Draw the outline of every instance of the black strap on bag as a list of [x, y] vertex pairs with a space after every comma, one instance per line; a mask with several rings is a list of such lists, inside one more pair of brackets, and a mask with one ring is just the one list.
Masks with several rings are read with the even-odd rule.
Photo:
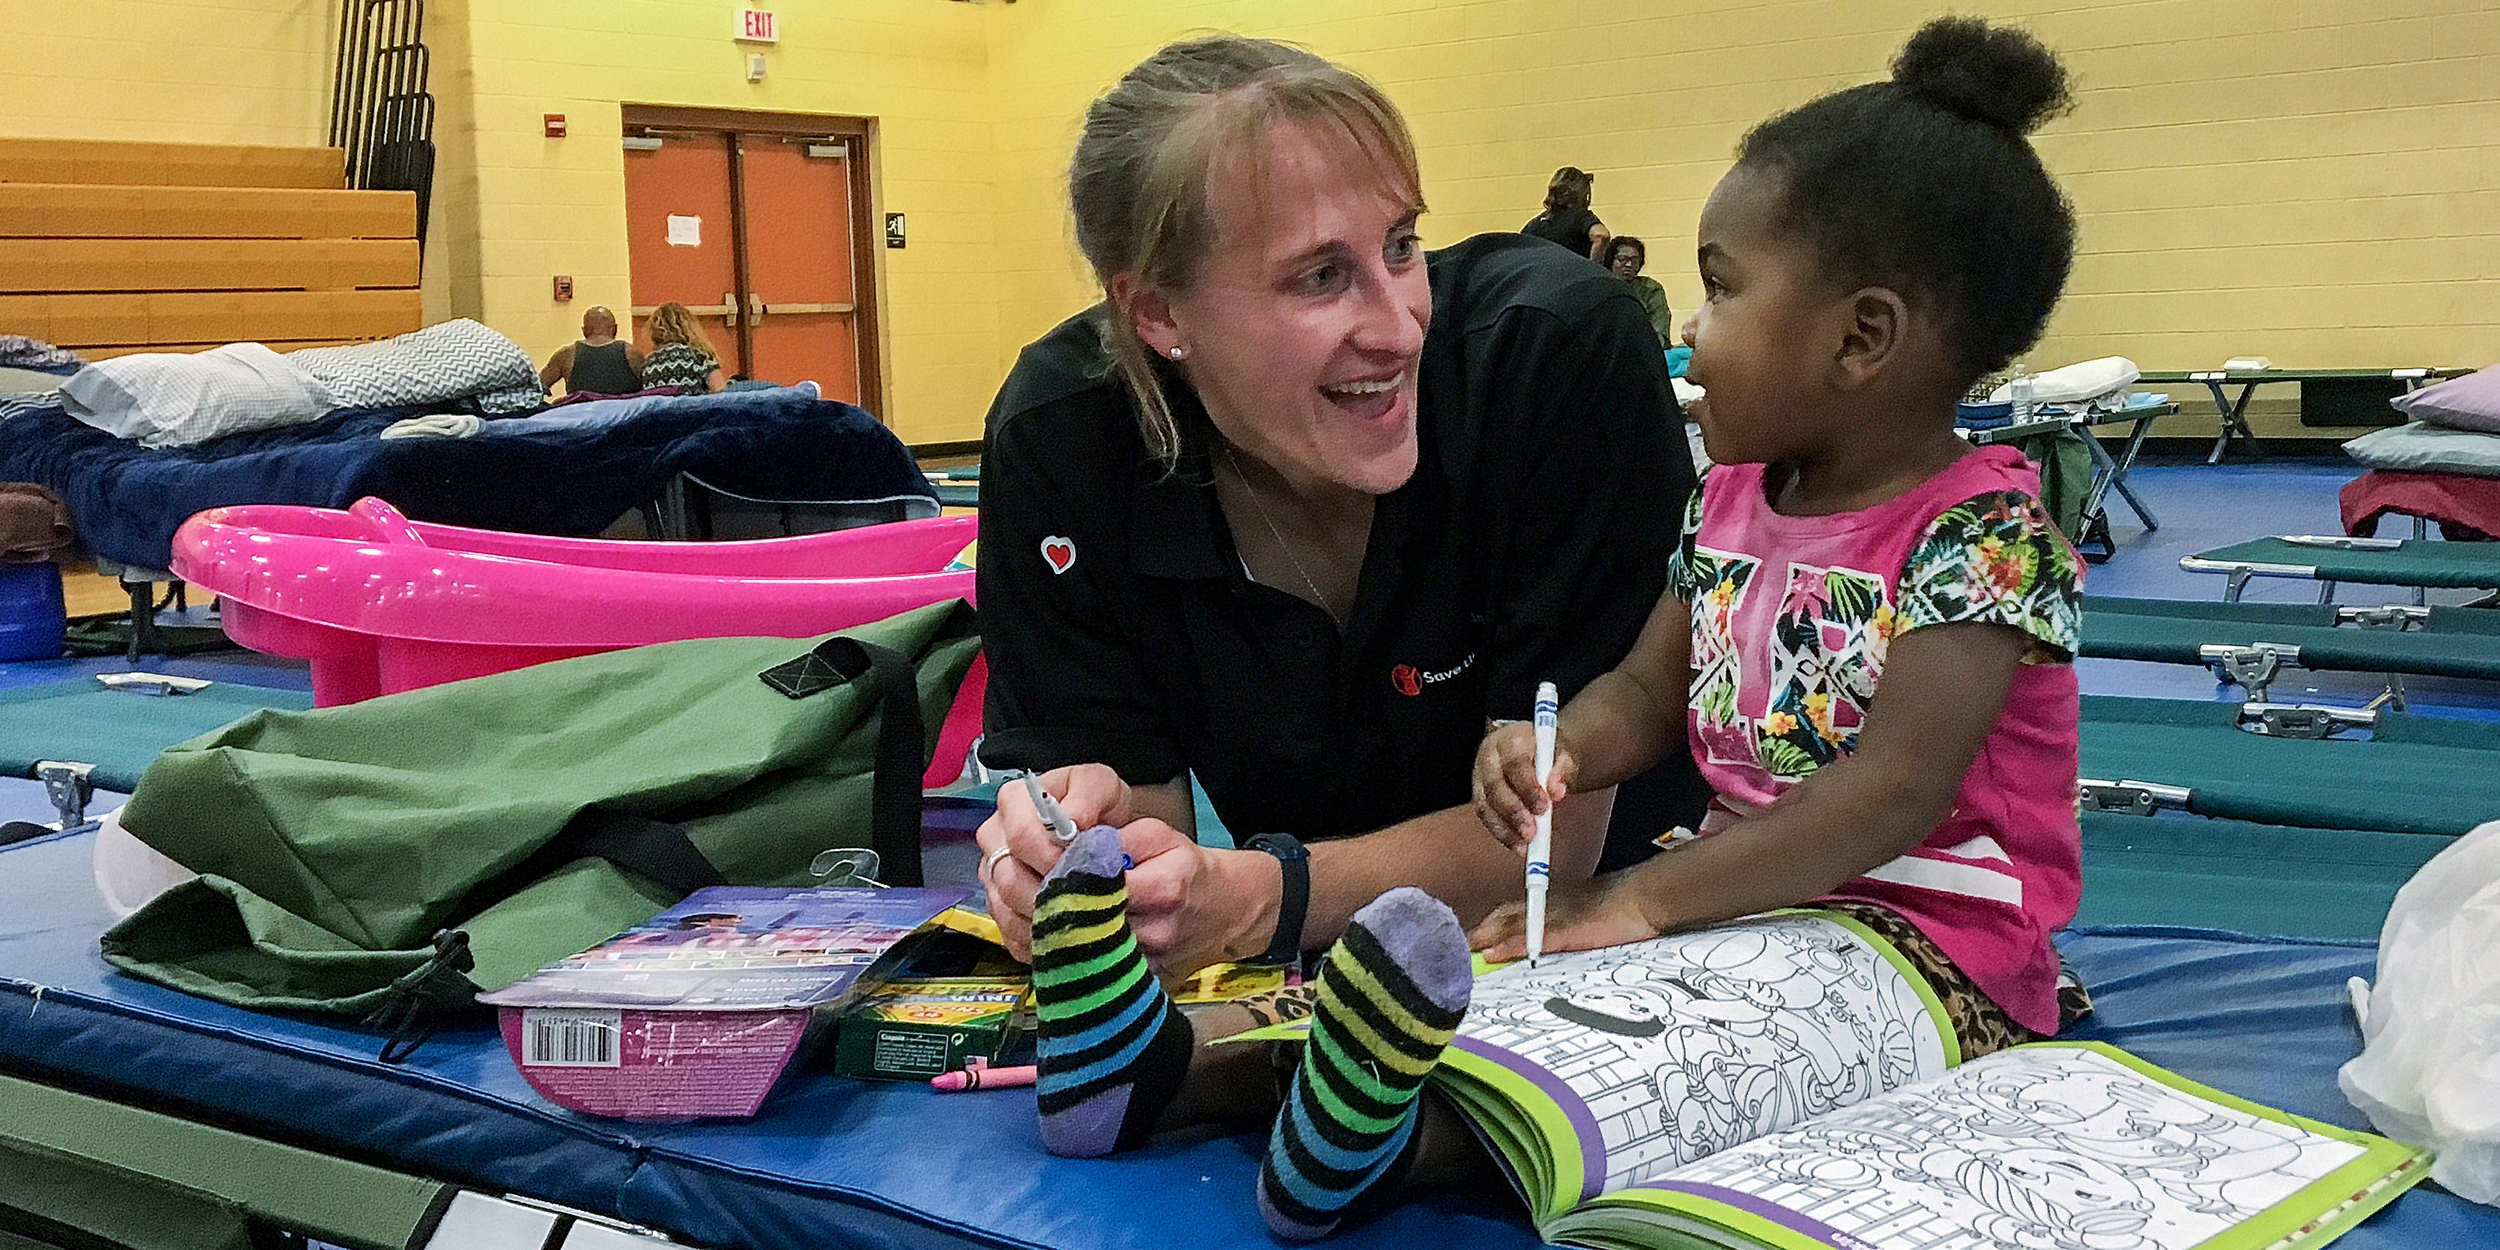
[[434, 1034], [442, 1018], [468, 1006], [477, 988], [464, 975], [475, 966], [465, 930], [447, 929], [438, 931], [432, 939], [433, 953], [424, 963], [393, 981], [381, 1002], [361, 1023], [386, 1034], [378, 1059], [385, 1065], [404, 1063]]
[[[726, 884], [726, 880], [679, 825], [595, 807], [579, 812], [556, 836], [523, 861], [463, 895], [457, 914], [471, 917], [576, 860], [592, 857], [603, 859], [681, 895], [709, 886]], [[478, 988], [465, 976], [474, 966], [465, 930], [445, 928], [434, 936], [432, 957], [394, 981], [380, 1005], [363, 1022], [387, 1034], [380, 1061], [388, 1065], [404, 1062], [433, 1034], [441, 1018], [465, 1007]]]
[[880, 711], [877, 754], [873, 770], [870, 845], [880, 859], [879, 880], [890, 886], [920, 886], [924, 880], [921, 847], [921, 776], [925, 770], [924, 731], [915, 662], [896, 650], [845, 636], [830, 638], [804, 656], [758, 674], [762, 681], [794, 700], [866, 678]]

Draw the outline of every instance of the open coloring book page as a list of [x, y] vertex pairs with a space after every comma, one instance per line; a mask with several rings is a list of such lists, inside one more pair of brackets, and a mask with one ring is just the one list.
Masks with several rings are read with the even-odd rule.
[[1535, 970], [1517, 962], [1480, 977], [1457, 1046], [1529, 1076], [1564, 1103], [1605, 1191], [1610, 1191], [1944, 1070], [1947, 1058], [1937, 1024], [1906, 976], [1851, 927], [1820, 915], [1770, 917], [1618, 947], [1546, 957]]
[[1780, 1220], [1835, 1245], [1879, 1245], [1888, 1250], [2175, 1250], [2205, 1242], [2254, 1217], [2362, 1154], [2365, 1148], [2181, 1093], [2094, 1050], [2045, 1046], [2003, 1052], [1975, 1061], [1940, 1080], [1822, 1117], [1808, 1127], [1762, 1139], [1677, 1170], [1647, 1186], [1725, 1200], [1757, 1210], [1763, 1200], [1804, 1219]]

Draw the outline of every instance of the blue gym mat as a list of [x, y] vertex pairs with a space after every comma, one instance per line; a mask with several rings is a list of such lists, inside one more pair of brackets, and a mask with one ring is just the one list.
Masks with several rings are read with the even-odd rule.
[[[814, 1067], [794, 1074], [752, 1121], [641, 1125], [593, 1119], [556, 1108], [527, 1089], [488, 1023], [446, 1029], [402, 1067], [378, 1064], [376, 1035], [334, 1022], [239, 1011], [114, 973], [95, 953], [106, 918], [90, 887], [90, 835], [68, 835], [0, 850], [0, 1064], [78, 1085], [456, 1182], [516, 1192], [665, 1228], [696, 1244], [760, 1250], [821, 1246], [836, 1229], [843, 1244], [874, 1248], [1061, 1247], [1070, 1250], [1164, 1250], [1184, 1228], [1190, 1245], [1270, 1247], [1250, 1197], [1263, 1134], [1178, 1136], [1114, 1161], [1065, 1161], [1040, 1152], [1030, 1090], [937, 1096], [921, 1086], [845, 1081]], [[2113, 928], [2072, 931], [2060, 944], [2097, 995], [2100, 1012], [2074, 1035], [2114, 1043], [2218, 1088], [2334, 1123], [2361, 1123], [2334, 1087], [2334, 1071], [2359, 1045], [2342, 998], [2345, 978], [2372, 970], [2367, 944], [2253, 938], [2207, 930]], [[1512, 1197], [1500, 1192], [1451, 1195], [1405, 1206], [1331, 1243], [1355, 1250], [1396, 1246], [1530, 1247], [1536, 1241]], [[2362, 1250], [2500, 1242], [2500, 1214], [2425, 1188], [2409, 1193], [2341, 1243]]]

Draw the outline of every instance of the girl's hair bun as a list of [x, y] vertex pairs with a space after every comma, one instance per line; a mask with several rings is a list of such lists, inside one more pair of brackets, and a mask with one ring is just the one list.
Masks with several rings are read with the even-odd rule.
[[1947, 16], [1930, 21], [1911, 37], [1892, 63], [1893, 81], [1905, 91], [1951, 111], [2023, 136], [2071, 107], [2073, 102], [2065, 69], [2054, 53], [2027, 32], [1965, 16]]

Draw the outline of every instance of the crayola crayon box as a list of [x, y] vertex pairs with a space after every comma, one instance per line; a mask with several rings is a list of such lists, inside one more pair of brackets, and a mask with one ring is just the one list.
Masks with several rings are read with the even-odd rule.
[[993, 1064], [1002, 1057], [1029, 1011], [1030, 983], [1023, 975], [1009, 976], [918, 977], [890, 979], [867, 991], [841, 1016], [833, 1066], [838, 1075], [873, 1079], [920, 1080], [966, 1067], [974, 1058]]

